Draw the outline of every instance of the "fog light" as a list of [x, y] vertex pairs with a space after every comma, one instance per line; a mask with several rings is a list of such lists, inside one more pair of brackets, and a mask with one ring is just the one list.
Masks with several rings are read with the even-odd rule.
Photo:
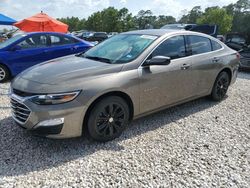
[[64, 118], [60, 118], [56, 119], [52, 119], [43, 121], [37, 124], [39, 125], [36, 126], [52, 126], [59, 125], [64, 123]]

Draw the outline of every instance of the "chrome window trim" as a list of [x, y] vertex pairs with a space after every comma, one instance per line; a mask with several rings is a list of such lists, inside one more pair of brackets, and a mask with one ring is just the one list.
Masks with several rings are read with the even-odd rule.
[[138, 68], [143, 68], [143, 66], [142, 66], [147, 59], [153, 52], [156, 48], [158, 48], [161, 44], [167, 40], [172, 37], [179, 36], [187, 36], [191, 35], [198, 36], [206, 38], [210, 40], [212, 40], [218, 43], [223, 47], [217, 50], [203, 53], [199, 54], [192, 55], [188, 56], [175, 59], [175, 60], [182, 59], [182, 60], [187, 58], [200, 56], [203, 55], [210, 54], [212, 53], [221, 51], [225, 49], [224, 45], [223, 45], [217, 41], [213, 39], [211, 38], [213, 37], [207, 37], [199, 34], [189, 33], [179, 33], [177, 34], [173, 34], [164, 38], [161, 42], [154, 47], [146, 57], [147, 58], [144, 58], [142, 62]]

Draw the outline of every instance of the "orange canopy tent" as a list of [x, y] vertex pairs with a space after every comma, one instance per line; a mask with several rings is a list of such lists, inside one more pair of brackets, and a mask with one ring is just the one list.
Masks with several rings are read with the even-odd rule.
[[35, 15], [31, 17], [25, 19], [14, 24], [14, 25], [23, 31], [28, 32], [36, 32], [40, 31], [49, 32], [58, 32], [67, 33], [68, 31], [68, 25], [65, 24], [53, 18], [42, 12], [40, 13]]

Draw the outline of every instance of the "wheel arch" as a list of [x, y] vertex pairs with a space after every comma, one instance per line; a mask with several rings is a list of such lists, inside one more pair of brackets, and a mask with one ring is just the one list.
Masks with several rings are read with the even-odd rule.
[[8, 71], [10, 75], [11, 77], [13, 73], [12, 72], [9, 66], [4, 63], [2, 63], [4, 62], [0, 60], [0, 65], [4, 66]]
[[225, 72], [228, 73], [230, 79], [230, 83], [231, 85], [232, 75], [233, 75], [232, 71], [229, 67], [225, 67], [227, 68], [224, 68], [218, 73], [216, 79], [218, 77], [221, 72]]
[[83, 129], [82, 133], [84, 133], [87, 129], [87, 121], [90, 113], [93, 108], [98, 102], [107, 97], [112, 96], [117, 96], [122, 98], [128, 104], [129, 108], [129, 120], [131, 121], [133, 119], [134, 115], [134, 104], [131, 98], [127, 93], [120, 91], [110, 91], [108, 92], [103, 94], [99, 96], [95, 99], [94, 100], [89, 106], [84, 116], [83, 123]]

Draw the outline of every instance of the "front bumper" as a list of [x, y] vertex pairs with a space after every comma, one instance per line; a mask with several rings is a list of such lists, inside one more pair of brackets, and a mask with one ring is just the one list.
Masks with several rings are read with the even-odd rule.
[[[12, 105], [12, 116], [16, 123], [34, 134], [56, 139], [67, 138], [77, 137], [82, 135], [83, 120], [88, 106], [83, 105], [76, 99], [70, 102], [62, 104], [54, 105], [39, 105], [35, 104], [29, 100], [29, 97], [21, 97], [14, 94], [10, 94], [11, 100], [15, 100], [20, 107], [27, 107], [30, 112], [26, 120], [20, 121], [15, 114], [16, 112]], [[43, 125], [42, 122], [47, 121], [54, 120], [57, 119], [63, 119], [63, 122], [58, 124], [51, 124]]]
[[[41, 126], [33, 128], [29, 130], [32, 134], [45, 137], [53, 137], [53, 135], [59, 135], [62, 131], [62, 127], [63, 129], [64, 124], [60, 124], [56, 125], [46, 126]], [[16, 122], [18, 126], [19, 126], [24, 129], [26, 129], [26, 127], [25, 127], [21, 124], [17, 122]]]

